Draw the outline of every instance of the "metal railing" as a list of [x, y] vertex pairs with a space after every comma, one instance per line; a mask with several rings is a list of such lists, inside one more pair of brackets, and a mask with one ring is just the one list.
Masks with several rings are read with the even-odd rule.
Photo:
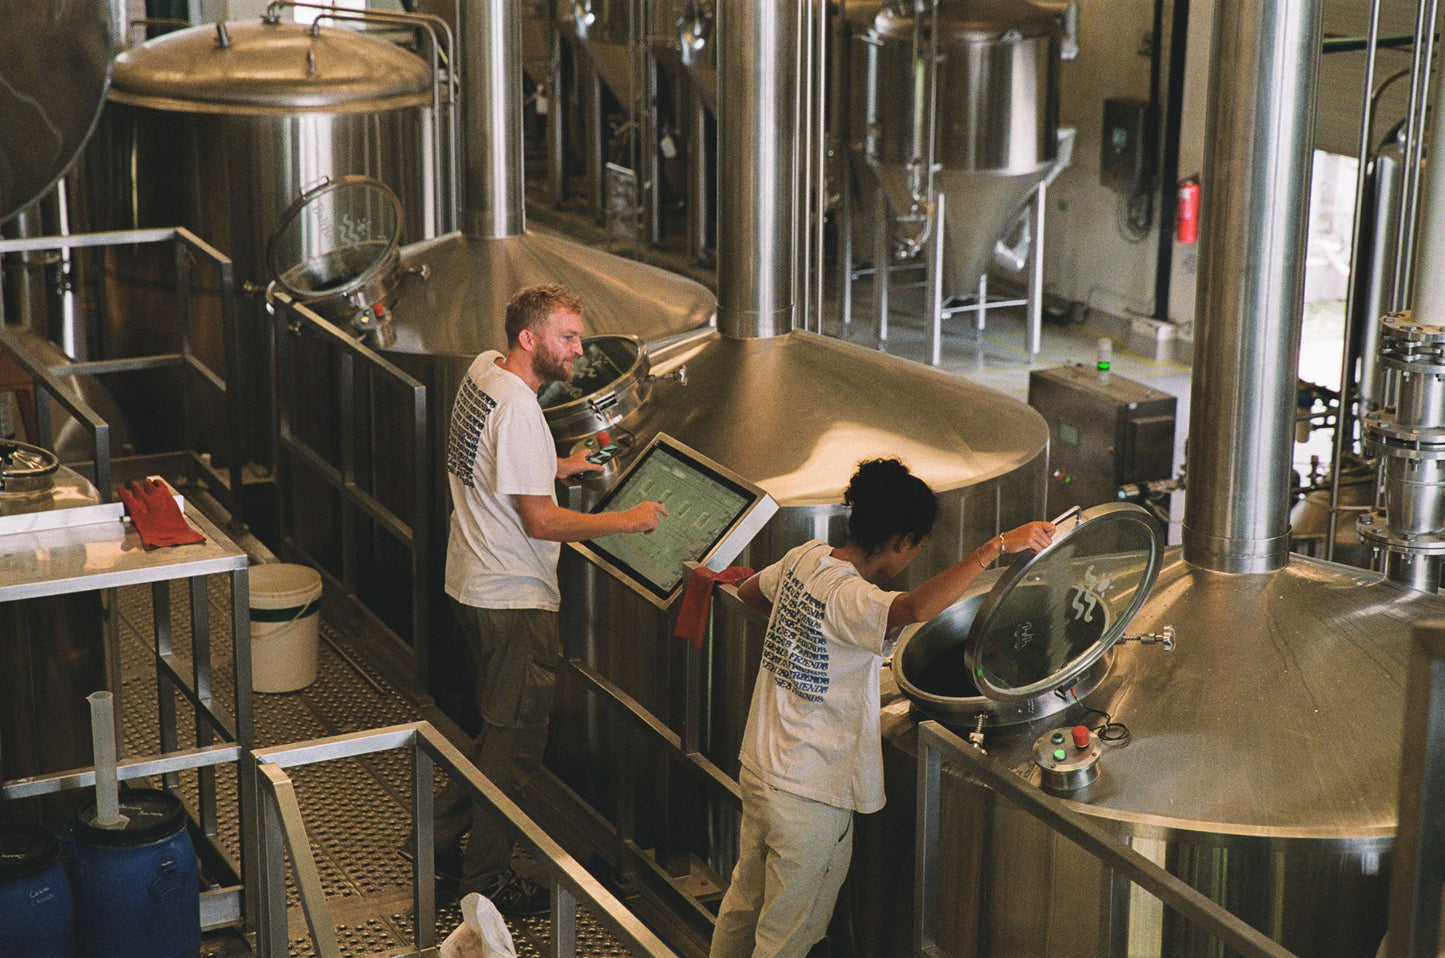
[[[183, 448], [190, 470], [216, 479], [212, 493], [229, 509], [234, 523], [243, 525], [242, 457], [238, 444], [244, 433], [245, 412], [236, 389], [229, 387], [239, 382], [239, 349], [232, 261], [186, 229], [178, 227], [5, 240], [0, 240], [0, 253], [35, 252], [170, 242], [174, 244], [174, 295], [180, 331], [180, 352], [90, 361], [73, 360], [48, 366], [30, 354], [0, 323], [0, 342], [42, 389], [36, 389], [37, 445], [48, 446], [51, 434], [50, 402], [57, 402], [93, 436], [95, 481], [104, 502], [113, 500], [111, 428], [84, 403], [68, 394], [60, 379], [72, 376], [105, 376], [172, 368], [183, 369], [183, 394], [175, 405], [182, 423]], [[223, 372], [219, 373], [205, 363], [193, 349], [191, 295], [191, 260], [194, 255], [213, 263], [220, 278]], [[203, 436], [195, 421], [194, 389], [203, 384], [222, 396], [229, 429]], [[205, 450], [214, 448], [228, 464], [224, 473], [213, 466]]]
[[982, 785], [1069, 840], [1212, 935], [1237, 958], [1293, 958], [1297, 956], [1174, 875], [1144, 857], [1097, 824], [1051, 798], [1008, 768], [932, 720], [918, 725], [918, 800], [916, 825], [914, 954], [928, 958], [941, 958], [945, 953], [937, 944], [942, 777], [945, 759], [968, 780]]
[[261, 923], [257, 943], [259, 958], [280, 958], [288, 953], [285, 862], [289, 854], [298, 893], [316, 953], [324, 958], [339, 956], [336, 936], [294, 788], [284, 769], [399, 749], [409, 749], [412, 757], [412, 831], [416, 844], [413, 866], [414, 943], [417, 955], [437, 945], [433, 855], [434, 771], [438, 762], [474, 801], [482, 801], [499, 811], [512, 825], [514, 838], [546, 871], [552, 895], [549, 941], [542, 952], [550, 958], [569, 958], [576, 955], [578, 902], [636, 955], [652, 958], [676, 958], [673, 952], [429, 723], [418, 722], [251, 752], [259, 767], [262, 835], [261, 862]]
[[[342, 588], [389, 633], [412, 649], [416, 671], [413, 680], [417, 690], [427, 687], [429, 601], [428, 596], [429, 505], [433, 479], [428, 462], [426, 387], [352, 336], [273, 286], [267, 294], [275, 325], [277, 433], [277, 480], [280, 532], [288, 547]], [[397, 636], [370, 591], [361, 586], [361, 554], [373, 544], [362, 528], [363, 519], [402, 546], [410, 554], [410, 636]], [[301, 404], [316, 395], [301, 396], [299, 390], [315, 384], [297, 382], [296, 341], [303, 335], [332, 353], [337, 382], [334, 412], [339, 436], [324, 436], [337, 442], [335, 454], [319, 448], [300, 433], [295, 420]], [[302, 471], [334, 490], [341, 500], [339, 564], [313, 552], [299, 531], [292, 472]], [[356, 399], [360, 375], [368, 375], [367, 394], [373, 397], [382, 386], [399, 395], [396, 404], [409, 427], [410, 435], [382, 435], [358, 415]], [[366, 476], [368, 468], [396, 458], [392, 452], [409, 441], [411, 453], [399, 482], [408, 487], [402, 494], [409, 515], [402, 515], [382, 502], [376, 475]]]

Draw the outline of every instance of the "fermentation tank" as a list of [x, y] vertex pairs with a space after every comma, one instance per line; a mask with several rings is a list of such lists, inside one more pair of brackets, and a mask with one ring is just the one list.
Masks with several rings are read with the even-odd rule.
[[[166, 34], [117, 56], [107, 109], [82, 165], [75, 228], [88, 231], [184, 226], [233, 260], [237, 285], [267, 282], [265, 248], [284, 211], [307, 189], [350, 174], [379, 178], [402, 199], [404, 242], [420, 241], [448, 228], [440, 165], [431, 67], [418, 56], [389, 42], [332, 24], [309, 26], [268, 19], [201, 26]], [[101, 275], [91, 276], [94, 326], [87, 337], [99, 359], [176, 351], [178, 329], [153, 320], [168, 313], [170, 263], [141, 249], [109, 247]], [[243, 447], [250, 461], [270, 465], [270, 348], [262, 301], [241, 299], [240, 326], [243, 404], [252, 413]], [[174, 396], [141, 383], [120, 398], [136, 423], [174, 423], [164, 407]], [[196, 305], [211, 321], [200, 328], [217, 329], [220, 306], [214, 291], [194, 290]], [[217, 335], [197, 345], [212, 368], [222, 368]], [[178, 448], [173, 436], [141, 436], [150, 452]]]
[[1022, 0], [941, 0], [936, 5], [920, 4], [921, 14], [905, 15], [887, 3], [861, 30], [856, 27], [850, 55], [849, 133], [854, 154], [871, 170], [896, 214], [905, 219], [931, 215], [936, 193], [947, 197], [944, 231], [944, 277], [949, 291], [971, 291], [987, 268], [997, 239], [1019, 214], [1033, 189], [1043, 180], [1058, 155], [1059, 66], [1064, 28], [1062, 9]]

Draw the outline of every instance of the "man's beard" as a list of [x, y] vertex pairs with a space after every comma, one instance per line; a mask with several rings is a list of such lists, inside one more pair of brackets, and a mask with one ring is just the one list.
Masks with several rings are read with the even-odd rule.
[[571, 376], [571, 365], [566, 361], [570, 358], [565, 354], [550, 354], [536, 353], [534, 360], [534, 372], [541, 380], [567, 382]]

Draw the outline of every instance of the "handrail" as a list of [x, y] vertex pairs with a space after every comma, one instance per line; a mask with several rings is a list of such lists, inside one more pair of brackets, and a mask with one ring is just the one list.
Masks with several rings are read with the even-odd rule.
[[[334, 579], [370, 613], [377, 612], [357, 590], [355, 579], [356, 558], [364, 543], [344, 524], [341, 539], [341, 571], [332, 571], [330, 563], [312, 554], [294, 534], [293, 490], [282, 474], [294, 464], [320, 479], [340, 496], [344, 505], [371, 520], [411, 554], [411, 636], [399, 638], [411, 646], [416, 669], [413, 681], [418, 689], [425, 688], [428, 667], [430, 500], [432, 478], [426, 443], [428, 407], [426, 386], [383, 356], [273, 285], [266, 288], [267, 303], [275, 322], [274, 342], [276, 375], [278, 492], [281, 498], [281, 536], [313, 565]], [[407, 473], [411, 489], [408, 516], [394, 512], [358, 481], [355, 446], [366, 424], [357, 422], [352, 402], [340, 404], [340, 463], [333, 463], [325, 452], [311, 446], [292, 429], [294, 395], [288, 390], [294, 358], [291, 341], [302, 329], [318, 337], [334, 351], [342, 380], [351, 381], [358, 361], [407, 395], [397, 403], [405, 408], [411, 431], [411, 459]]]
[[1139, 854], [1101, 826], [1030, 785], [1010, 769], [932, 720], [918, 725], [918, 799], [915, 862], [915, 954], [930, 956], [939, 954], [934, 937], [940, 839], [940, 794], [944, 756], [959, 766], [964, 777], [993, 791], [1128, 879], [1216, 937], [1224, 947], [1242, 958], [1295, 958], [1299, 957], [1175, 876]]
[[[53, 398], [92, 433], [95, 455], [95, 482], [103, 501], [110, 502], [113, 497], [110, 426], [83, 402], [67, 395], [58, 377], [70, 375], [101, 375], [180, 366], [223, 396], [230, 427], [217, 442], [228, 464], [225, 483], [230, 495], [218, 494], [230, 511], [234, 524], [244, 526], [243, 460], [237, 437], [242, 436], [245, 412], [234, 384], [239, 382], [239, 351], [235, 305], [235, 287], [232, 260], [183, 227], [172, 227], [0, 240], [0, 254], [171, 242], [175, 244], [175, 301], [181, 327], [181, 353], [156, 354], [96, 362], [73, 361], [46, 368], [32, 356], [4, 328], [0, 328], [0, 340], [34, 379], [45, 387], [37, 393], [36, 407], [39, 445], [50, 441], [50, 402]], [[224, 372], [220, 375], [205, 364], [192, 350], [189, 276], [191, 252], [211, 262], [219, 272]], [[183, 418], [185, 452], [200, 471], [220, 477], [220, 473], [201, 452], [189, 409], [188, 394], [177, 403]]]
[[332, 925], [294, 791], [284, 769], [401, 748], [411, 748], [413, 785], [412, 810], [416, 850], [413, 862], [414, 937], [418, 953], [436, 946], [433, 846], [433, 797], [434, 763], [439, 763], [473, 800], [485, 802], [508, 820], [519, 843], [547, 871], [552, 893], [550, 937], [544, 951], [550, 958], [575, 957], [577, 941], [576, 915], [578, 902], [635, 954], [657, 958], [676, 958], [675, 953], [484, 775], [432, 725], [424, 721], [252, 751], [252, 759], [259, 764], [264, 824], [262, 925], [257, 941], [260, 958], [279, 958], [287, 953], [283, 838], [290, 857], [302, 906], [318, 953], [325, 958], [338, 954]]

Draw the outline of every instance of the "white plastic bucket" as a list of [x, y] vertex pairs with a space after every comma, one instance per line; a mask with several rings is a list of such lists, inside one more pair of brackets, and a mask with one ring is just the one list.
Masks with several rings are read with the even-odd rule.
[[253, 691], [267, 693], [296, 691], [314, 682], [318, 672], [319, 613], [322, 585], [320, 573], [306, 565], [271, 563], [251, 567], [249, 571]]

